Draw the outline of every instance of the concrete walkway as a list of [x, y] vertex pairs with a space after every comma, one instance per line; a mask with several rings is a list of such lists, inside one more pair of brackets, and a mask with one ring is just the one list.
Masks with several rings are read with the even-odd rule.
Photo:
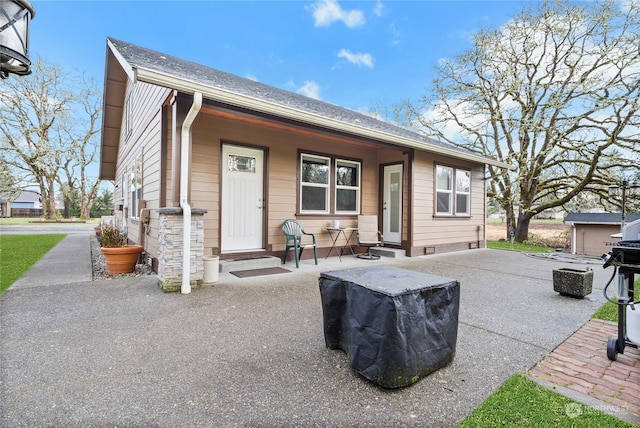
[[[272, 426], [347, 426], [370, 427], [401, 426], [454, 427], [514, 373], [526, 373], [551, 356], [574, 333], [589, 325], [590, 316], [603, 304], [602, 289], [612, 272], [602, 270], [599, 264], [590, 265], [595, 275], [593, 293], [582, 300], [563, 297], [553, 291], [552, 269], [560, 267], [587, 268], [571, 259], [547, 260], [507, 251], [475, 250], [424, 257], [367, 261], [350, 257], [321, 259], [318, 266], [304, 259], [299, 270], [291, 262], [285, 266], [291, 273], [242, 279], [224, 272], [218, 282], [186, 295], [161, 293], [155, 275], [95, 281], [87, 280], [90, 271], [88, 234], [70, 234], [0, 298], [0, 337], [1, 427], [63, 426], [68, 427], [137, 426], [169, 427]], [[318, 282], [319, 272], [363, 266], [369, 263], [381, 263], [458, 279], [462, 283], [457, 352], [453, 363], [407, 388], [385, 391], [352, 372], [345, 353], [325, 348]], [[598, 402], [601, 409], [637, 423], [638, 416], [631, 404]], [[607, 331], [600, 339], [604, 359]], [[582, 396], [571, 397], [581, 403]]]

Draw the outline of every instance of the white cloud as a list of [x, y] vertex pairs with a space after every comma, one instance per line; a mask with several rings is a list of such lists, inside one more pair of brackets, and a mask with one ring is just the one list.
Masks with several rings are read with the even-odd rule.
[[349, 62], [358, 66], [365, 66], [370, 68], [374, 68], [374, 58], [368, 53], [353, 53], [346, 49], [341, 49], [337, 55], [340, 58], [344, 58]]
[[382, 2], [383, 1], [378, 0], [376, 3], [374, 8], [373, 11], [376, 16], [382, 16], [384, 12], [384, 6]]
[[312, 98], [320, 100], [320, 88], [318, 84], [313, 81], [305, 81], [303, 85], [296, 89], [296, 93]]
[[355, 9], [350, 11], [343, 10], [336, 0], [319, 0], [310, 7], [313, 9], [313, 16], [315, 21], [314, 25], [317, 27], [324, 26], [329, 26], [337, 21], [341, 21], [350, 28], [353, 28], [364, 24], [365, 20], [363, 12]]
[[400, 44], [401, 40], [401, 33], [396, 26], [395, 23], [391, 23], [388, 27], [388, 31], [391, 35], [392, 38], [391, 43], [392, 46], [396, 46]]
[[254, 75], [249, 73], [245, 75], [245, 78], [258, 82], [259, 82], [259, 79]]

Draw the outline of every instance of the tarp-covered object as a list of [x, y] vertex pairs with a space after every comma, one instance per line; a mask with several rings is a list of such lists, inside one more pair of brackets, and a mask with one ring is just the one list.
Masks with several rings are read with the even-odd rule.
[[387, 266], [366, 267], [320, 273], [319, 284], [322, 302], [326, 346], [331, 349], [341, 348], [350, 358], [352, 368], [367, 379], [387, 388], [397, 388], [409, 385], [453, 361], [457, 339], [460, 288], [458, 280]]

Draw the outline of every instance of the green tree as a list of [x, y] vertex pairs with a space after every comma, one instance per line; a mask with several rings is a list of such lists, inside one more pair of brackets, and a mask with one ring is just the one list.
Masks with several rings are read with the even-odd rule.
[[92, 218], [98, 218], [105, 215], [113, 215], [113, 193], [106, 189], [103, 189], [101, 193], [96, 197], [94, 202], [90, 213]]

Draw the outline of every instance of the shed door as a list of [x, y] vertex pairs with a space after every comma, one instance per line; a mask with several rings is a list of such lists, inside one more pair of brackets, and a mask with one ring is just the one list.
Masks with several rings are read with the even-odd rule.
[[222, 252], [246, 251], [263, 249], [264, 207], [264, 151], [257, 149], [228, 145], [223, 145], [222, 172], [221, 244]]

